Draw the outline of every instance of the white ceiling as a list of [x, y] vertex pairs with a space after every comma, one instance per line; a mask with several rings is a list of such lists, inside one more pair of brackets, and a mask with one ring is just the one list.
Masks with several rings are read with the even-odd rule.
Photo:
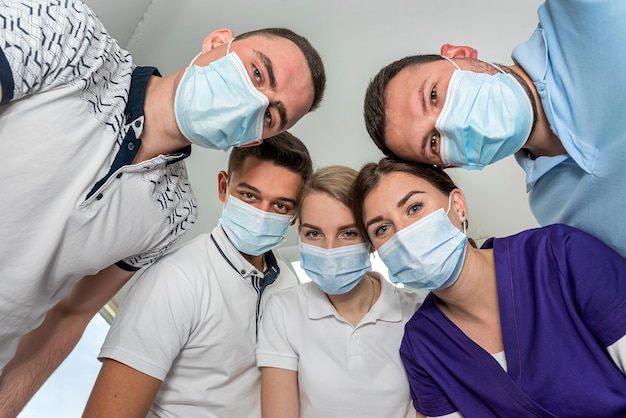
[[146, 10], [151, 2], [151, 0], [84, 0], [92, 8], [107, 28], [109, 32], [122, 46], [126, 46], [141, 19], [142, 19]]

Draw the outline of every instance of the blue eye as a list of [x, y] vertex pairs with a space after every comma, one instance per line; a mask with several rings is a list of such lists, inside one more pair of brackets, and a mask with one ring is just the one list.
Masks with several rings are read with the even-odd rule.
[[354, 230], [347, 230], [349, 231], [345, 231], [340, 235], [344, 238], [350, 240], [352, 240], [359, 237], [359, 235], [358, 231]]
[[374, 230], [374, 236], [377, 237], [386, 232], [389, 228], [389, 226], [387, 225], [382, 225], [380, 226]]
[[423, 205], [420, 203], [416, 203], [409, 206], [408, 210], [408, 214], [412, 215], [417, 213], [422, 209]]

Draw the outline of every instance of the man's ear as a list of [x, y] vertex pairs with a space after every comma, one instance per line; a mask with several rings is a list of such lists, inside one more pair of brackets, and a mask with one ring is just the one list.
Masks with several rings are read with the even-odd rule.
[[234, 37], [233, 30], [224, 28], [226, 29], [220, 29], [212, 32], [203, 40], [202, 45], [202, 52], [205, 53], [217, 47], [227, 43]]
[[222, 170], [218, 174], [217, 178], [218, 182], [218, 197], [221, 202], [224, 203], [228, 194], [228, 176], [226, 172]]
[[466, 46], [460, 46], [449, 44], [444, 44], [441, 48], [441, 55], [450, 58], [465, 58], [478, 59], [478, 51], [472, 47]]

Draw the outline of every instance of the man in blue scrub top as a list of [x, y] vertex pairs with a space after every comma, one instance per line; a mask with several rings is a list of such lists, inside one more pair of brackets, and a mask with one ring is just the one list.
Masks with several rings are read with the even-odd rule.
[[444, 45], [440, 55], [411, 56], [401, 59], [382, 69], [368, 86], [364, 106], [365, 121], [370, 136], [383, 152], [406, 160], [450, 167], [478, 169], [513, 154], [526, 173], [526, 186], [532, 211], [540, 224], [565, 223], [592, 234], [626, 257], [626, 223], [615, 216], [626, 204], [626, 119], [623, 114], [626, 107], [626, 55], [621, 53], [626, 35], [626, 1], [548, 0], [538, 9], [539, 25], [528, 40], [515, 48], [512, 55], [514, 66], [497, 66], [477, 59], [477, 52], [473, 48]]

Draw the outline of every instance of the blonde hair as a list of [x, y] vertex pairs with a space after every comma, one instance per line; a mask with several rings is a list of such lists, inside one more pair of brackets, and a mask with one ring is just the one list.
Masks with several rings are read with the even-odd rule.
[[325, 193], [343, 204], [351, 210], [353, 207], [353, 199], [351, 191], [352, 185], [359, 171], [346, 166], [336, 165], [332, 165], [316, 170], [307, 180], [303, 188], [299, 201], [297, 212], [298, 218], [301, 215], [302, 203], [307, 196], [317, 192]]

